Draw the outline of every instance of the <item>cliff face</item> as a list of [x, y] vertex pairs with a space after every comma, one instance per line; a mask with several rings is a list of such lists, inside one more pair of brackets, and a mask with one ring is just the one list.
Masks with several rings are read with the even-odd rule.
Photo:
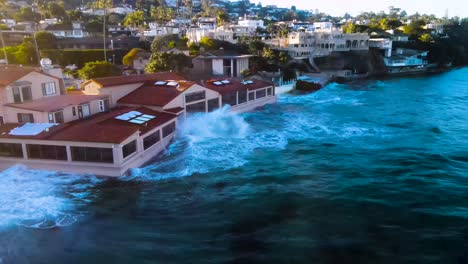
[[373, 50], [367, 51], [361, 51], [339, 52], [333, 52], [330, 56], [321, 58], [316, 58], [315, 62], [320, 69], [324, 71], [329, 70], [331, 71], [336, 70], [352, 70], [359, 74], [369, 73], [369, 75], [381, 75], [386, 73], [387, 71], [382, 55], [379, 51]]

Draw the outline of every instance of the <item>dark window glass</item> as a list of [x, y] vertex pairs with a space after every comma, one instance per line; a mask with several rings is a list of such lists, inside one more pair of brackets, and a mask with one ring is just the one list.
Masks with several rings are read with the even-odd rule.
[[137, 145], [136, 144], [136, 140], [133, 141], [123, 146], [122, 150], [123, 152], [123, 158], [125, 158], [132, 154], [136, 152]]
[[64, 120], [63, 113], [61, 110], [60, 112], [56, 112], [54, 113], [55, 123], [64, 123]]
[[267, 88], [267, 94], [268, 96], [272, 96], [272, 88]]
[[14, 157], [21, 158], [23, 157], [23, 153], [21, 144], [7, 143], [0, 143], [0, 156], [5, 157]]
[[238, 103], [241, 104], [247, 102], [247, 91], [245, 90], [241, 90], [239, 91], [238, 92]]
[[27, 148], [28, 157], [32, 159], [40, 159], [61, 160], [67, 160], [66, 146], [39, 145], [33, 144], [29, 144], [28, 143]]
[[219, 108], [219, 102], [218, 98], [214, 98], [216, 99], [212, 99], [208, 100], [208, 111], [211, 112]]
[[19, 87], [13, 87], [13, 98], [15, 103], [19, 103], [21, 102], [21, 98], [20, 91]]
[[148, 136], [143, 139], [144, 150], [145, 150], [154, 145], [160, 141], [160, 132], [159, 130]]
[[113, 153], [111, 148], [102, 148], [82, 147], [71, 147], [72, 161], [88, 162], [111, 163], [113, 163]]
[[249, 101], [251, 101], [255, 100], [255, 92], [250, 92], [249, 91], [248, 96]]
[[204, 100], [206, 98], [206, 94], [205, 91], [199, 91], [201, 92], [197, 92], [191, 93], [186, 95], [185, 98], [186, 103], [194, 102], [195, 101]]
[[34, 121], [33, 114], [18, 113], [17, 115], [18, 119], [18, 122], [21, 123], [34, 123]]
[[72, 115], [75, 116], [76, 116], [76, 107], [72, 107]]
[[31, 88], [30, 86], [26, 86], [21, 88], [22, 92], [22, 95], [23, 101], [31, 101], [32, 99], [32, 95]]
[[266, 92], [265, 89], [260, 90], [256, 91], [256, 98], [259, 99], [257, 98], [262, 98], [266, 96]]
[[229, 105], [233, 106], [237, 105], [237, 93], [235, 92], [230, 92], [222, 95], [222, 101], [223, 105]]
[[172, 123], [164, 127], [162, 131], [163, 133], [163, 138], [165, 138], [171, 134], [175, 131], [175, 122]]
[[206, 112], [206, 102], [204, 101], [202, 102], [196, 103], [194, 104], [186, 105], [186, 112], [188, 113], [205, 112]]

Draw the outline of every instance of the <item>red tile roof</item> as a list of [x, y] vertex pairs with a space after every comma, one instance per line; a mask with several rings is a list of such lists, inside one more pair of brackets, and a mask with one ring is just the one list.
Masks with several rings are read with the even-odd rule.
[[[265, 81], [255, 79], [251, 80], [254, 83], [250, 84], [243, 84], [241, 80], [233, 79], [220, 79], [218, 80], [211, 80], [207, 81], [200, 85], [220, 93], [221, 94], [237, 91], [242, 90], [248, 90], [250, 91], [264, 88], [269, 87], [274, 85], [270, 83]], [[221, 81], [223, 80], [227, 80], [231, 83], [228, 84], [216, 85], [213, 83], [217, 81]]]
[[28, 74], [32, 72], [39, 72], [41, 71], [37, 68], [33, 67], [24, 67], [16, 65], [7, 65], [3, 66], [0, 66], [0, 88], [3, 88], [23, 77]]
[[[12, 129], [21, 125], [17, 124], [7, 124], [0, 127], [0, 138], [19, 138], [45, 140], [58, 141], [84, 142], [105, 143], [119, 144], [138, 131], [143, 135], [151, 130], [172, 120], [176, 120], [177, 116], [169, 113], [164, 113], [155, 111], [142, 107], [124, 107], [105, 113], [101, 113], [88, 118], [63, 124], [53, 127], [47, 132], [43, 132], [35, 136], [12, 136], [7, 133]], [[149, 121], [145, 124], [140, 125], [116, 119], [115, 117], [131, 111], [136, 111], [157, 117]]]
[[63, 95], [44, 97], [40, 99], [28, 102], [17, 104], [6, 104], [6, 106], [10, 107], [30, 110], [34, 111], [45, 112], [52, 112], [58, 110], [64, 109], [68, 106], [78, 105], [90, 102], [96, 100], [106, 98], [109, 96], [107, 95], [90, 95], [70, 94], [66, 94], [68, 95]]
[[179, 73], [169, 72], [159, 72], [161, 73], [147, 74], [138, 75], [122, 76], [108, 77], [91, 79], [83, 84], [84, 85], [90, 82], [94, 82], [98, 84], [103, 88], [108, 88], [113, 86], [129, 84], [136, 83], [143, 83], [148, 81], [167, 80], [182, 80], [187, 78]]
[[178, 87], [163, 85], [155, 85], [154, 82], [148, 82], [136, 90], [132, 92], [124, 97], [118, 100], [118, 104], [133, 105], [141, 105], [163, 107], [166, 105], [186, 90], [193, 86], [196, 82], [184, 81], [178, 81], [179, 85]]

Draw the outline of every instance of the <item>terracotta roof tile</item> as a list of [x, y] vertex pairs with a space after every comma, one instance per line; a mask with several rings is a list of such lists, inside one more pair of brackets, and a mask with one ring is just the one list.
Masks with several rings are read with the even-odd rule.
[[179, 86], [155, 85], [154, 82], [147, 82], [141, 87], [122, 98], [117, 102], [121, 104], [132, 105], [141, 105], [163, 107], [166, 105], [186, 90], [193, 86], [196, 82], [184, 81], [178, 81]]
[[[177, 116], [169, 113], [158, 112], [142, 107], [123, 107], [112, 111], [95, 115], [85, 119], [78, 120], [53, 127], [47, 132], [43, 132], [35, 136], [12, 136], [8, 134], [12, 129], [22, 125], [18, 124], [7, 124], [0, 127], [0, 138], [19, 138], [58, 141], [84, 142], [105, 143], [119, 144], [138, 131], [143, 135], [157, 127], [172, 120], [176, 120]], [[138, 111], [144, 114], [156, 116], [153, 120], [141, 125], [115, 119], [116, 115], [117, 116], [132, 111]]]

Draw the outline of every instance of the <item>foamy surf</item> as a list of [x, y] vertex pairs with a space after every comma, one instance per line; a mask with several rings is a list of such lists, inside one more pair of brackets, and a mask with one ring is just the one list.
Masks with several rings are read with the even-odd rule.
[[89, 188], [95, 185], [98, 181], [96, 178], [73, 175], [59, 175], [55, 172], [33, 170], [21, 165], [17, 165], [4, 171], [0, 172], [0, 230], [12, 226], [23, 226], [42, 229], [66, 226], [75, 223], [82, 214], [78, 210], [79, 207], [89, 202], [90, 195]]

